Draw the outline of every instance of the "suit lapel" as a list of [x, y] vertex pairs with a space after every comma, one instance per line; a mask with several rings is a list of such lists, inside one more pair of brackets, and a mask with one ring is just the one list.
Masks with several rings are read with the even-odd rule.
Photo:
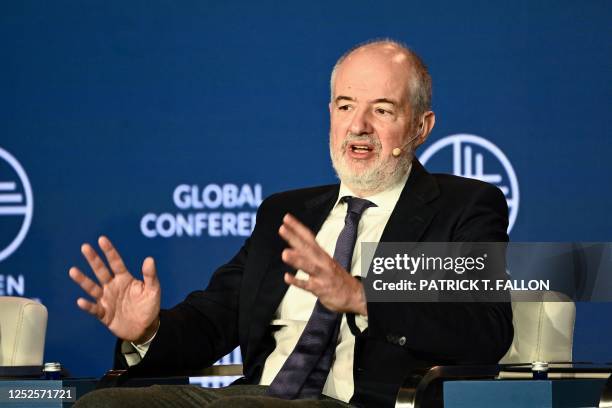
[[426, 171], [417, 159], [413, 160], [411, 173], [409, 178], [388, 221], [381, 237], [381, 242], [415, 242], [419, 241], [437, 211], [436, 207], [430, 204], [439, 194], [439, 189], [434, 177]]
[[305, 202], [303, 208], [295, 214], [298, 219], [312, 231], [316, 235], [320, 229], [328, 215], [331, 211], [338, 197], [339, 189], [339, 185], [335, 185], [331, 190], [313, 198]]

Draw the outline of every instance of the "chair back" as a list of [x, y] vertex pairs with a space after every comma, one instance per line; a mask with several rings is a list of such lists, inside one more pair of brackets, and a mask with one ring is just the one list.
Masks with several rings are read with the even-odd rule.
[[23, 366], [42, 365], [48, 313], [45, 306], [35, 301], [24, 298], [5, 296], [0, 296], [0, 366]]
[[527, 363], [536, 361], [549, 362], [568, 362], [572, 361], [573, 336], [576, 312], [574, 303], [560, 292], [542, 292], [541, 301], [537, 302], [520, 301], [520, 292], [512, 292], [512, 304], [514, 331], [514, 338], [509, 350], [500, 362], [504, 364]]

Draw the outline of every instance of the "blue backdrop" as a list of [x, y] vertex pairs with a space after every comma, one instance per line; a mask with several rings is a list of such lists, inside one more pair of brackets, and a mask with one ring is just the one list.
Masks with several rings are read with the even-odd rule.
[[[376, 37], [391, 37], [407, 43], [423, 56], [432, 73], [437, 124], [424, 149], [452, 134], [475, 134], [494, 144], [510, 162], [521, 193], [511, 237], [514, 241], [612, 241], [611, 128], [612, 5], [609, 1], [421, 2], [232, 2], [156, 1], [23, 1], [3, 2], [0, 6], [0, 192], [0, 250], [14, 246], [0, 259], [0, 295], [20, 295], [38, 298], [50, 309], [45, 361], [59, 360], [76, 375], [99, 375], [111, 366], [114, 339], [101, 324], [75, 307], [81, 290], [68, 279], [67, 271], [72, 264], [87, 269], [78, 249], [83, 241], [94, 242], [98, 235], [107, 234], [117, 245], [132, 272], [139, 276], [143, 257], [155, 256], [163, 289], [162, 306], [171, 307], [190, 291], [205, 286], [213, 270], [239, 248], [259, 199], [277, 191], [336, 181], [328, 157], [328, 127], [329, 73], [337, 57], [354, 44]], [[612, 336], [611, 304], [579, 304], [574, 353], [575, 360], [612, 361], [608, 339]], [[441, 149], [428, 165], [435, 171], [454, 171]], [[492, 155], [481, 160], [504, 179], [510, 177]], [[16, 166], [18, 161], [31, 186], [31, 198]], [[492, 151], [473, 144], [474, 156]], [[23, 228], [29, 210], [32, 215], [29, 227]], [[508, 197], [519, 192], [509, 186]]]

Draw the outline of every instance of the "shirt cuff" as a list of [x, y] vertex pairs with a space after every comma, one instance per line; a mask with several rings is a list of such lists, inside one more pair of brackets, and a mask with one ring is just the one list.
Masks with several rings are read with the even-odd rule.
[[363, 332], [368, 326], [368, 317], [357, 314], [355, 314], [355, 322], [360, 331]]
[[159, 329], [159, 325], [153, 336], [143, 343], [141, 344], [137, 344], [133, 342], [123, 341], [121, 347], [121, 351], [125, 358], [127, 363], [130, 367], [139, 363], [146, 354], [152, 341], [154, 340]]

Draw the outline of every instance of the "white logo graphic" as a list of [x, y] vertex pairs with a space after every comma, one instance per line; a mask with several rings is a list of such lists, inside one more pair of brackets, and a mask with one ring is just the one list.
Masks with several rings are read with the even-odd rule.
[[249, 236], [255, 227], [256, 210], [262, 201], [262, 184], [246, 184], [240, 185], [227, 183], [222, 185], [212, 183], [201, 188], [197, 185], [179, 184], [174, 190], [172, 197], [177, 212], [147, 213], [141, 218], [140, 227], [142, 234], [147, 238], [195, 237], [206, 236], [213, 237], [236, 236]]
[[[0, 148], [0, 223], [8, 223], [12, 219], [21, 219], [21, 226], [15, 229], [17, 232], [13, 239], [7, 238], [10, 242], [6, 247], [4, 242], [0, 242], [0, 261], [10, 256], [19, 246], [26, 236], [31, 223], [33, 211], [33, 197], [31, 187], [27, 176], [24, 170], [17, 160], [8, 152]], [[12, 228], [0, 228], [5, 233], [0, 235], [0, 239], [4, 239], [7, 230], [12, 230]]]
[[21, 274], [16, 277], [12, 275], [6, 275], [0, 274], [0, 296], [24, 296], [25, 292], [25, 277]]
[[[447, 147], [451, 148], [452, 171], [454, 175], [476, 179], [496, 185], [505, 194], [509, 210], [509, 219], [508, 234], [512, 229], [517, 217], [519, 205], [519, 188], [516, 175], [510, 162], [504, 153], [495, 145], [482, 137], [466, 134], [458, 134], [445, 137], [429, 146], [418, 158], [424, 166], [434, 155], [438, 154]], [[484, 173], [485, 157], [487, 158], [487, 166], [489, 173]]]

